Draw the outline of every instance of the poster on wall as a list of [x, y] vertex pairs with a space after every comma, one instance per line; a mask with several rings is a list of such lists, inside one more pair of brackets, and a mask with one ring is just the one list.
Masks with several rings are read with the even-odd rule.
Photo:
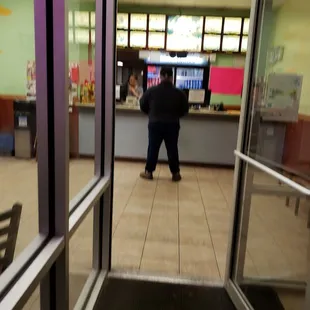
[[26, 93], [26, 95], [27, 100], [36, 100], [36, 65], [35, 61], [29, 61], [28, 60], [26, 70], [28, 71], [26, 72], [27, 76]]
[[303, 78], [301, 75], [289, 74], [275, 74], [273, 73], [268, 76], [265, 98], [264, 102], [261, 108], [261, 115], [264, 120], [268, 120], [286, 122], [298, 122], [298, 114], [301, 95]]
[[[201, 51], [202, 38], [203, 26], [203, 17], [195, 16], [169, 16], [168, 19], [167, 42], [167, 50], [174, 51]], [[186, 42], [186, 44], [183, 43]]]

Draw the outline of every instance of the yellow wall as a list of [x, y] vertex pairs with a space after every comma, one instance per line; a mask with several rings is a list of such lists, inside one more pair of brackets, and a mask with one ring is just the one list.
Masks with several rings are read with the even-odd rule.
[[274, 21], [274, 27], [272, 43], [273, 46], [284, 46], [284, 55], [283, 60], [275, 64], [269, 71], [279, 73], [294, 73], [303, 75], [303, 83], [301, 99], [299, 113], [310, 115], [310, 0], [286, 0], [284, 5], [277, 11]]

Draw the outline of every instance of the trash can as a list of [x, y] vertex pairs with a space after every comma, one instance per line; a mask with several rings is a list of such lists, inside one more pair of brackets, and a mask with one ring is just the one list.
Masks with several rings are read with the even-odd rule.
[[14, 137], [15, 157], [28, 159], [34, 157], [34, 143], [36, 135], [36, 101], [14, 101]]

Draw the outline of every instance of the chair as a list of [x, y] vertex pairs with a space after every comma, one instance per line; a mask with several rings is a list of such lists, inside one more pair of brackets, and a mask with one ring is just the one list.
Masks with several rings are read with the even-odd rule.
[[14, 255], [19, 227], [22, 208], [22, 205], [16, 202], [11, 209], [0, 214], [0, 274], [11, 264], [14, 258]]

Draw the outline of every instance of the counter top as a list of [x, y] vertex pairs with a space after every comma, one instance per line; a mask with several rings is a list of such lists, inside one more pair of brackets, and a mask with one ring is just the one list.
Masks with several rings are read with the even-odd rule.
[[[240, 111], [234, 111], [236, 110], [228, 111], [221, 111], [221, 112], [209, 110], [208, 108], [201, 108], [200, 110], [190, 109], [189, 111], [189, 115], [198, 116], [213, 116], [234, 117], [239, 117], [240, 115]], [[137, 112], [141, 113], [140, 108], [137, 106], [133, 106], [122, 104], [116, 104], [116, 111], [117, 111]], [[78, 107], [89, 108], [94, 108], [95, 106], [96, 105], [90, 103], [88, 104], [74, 104]]]

